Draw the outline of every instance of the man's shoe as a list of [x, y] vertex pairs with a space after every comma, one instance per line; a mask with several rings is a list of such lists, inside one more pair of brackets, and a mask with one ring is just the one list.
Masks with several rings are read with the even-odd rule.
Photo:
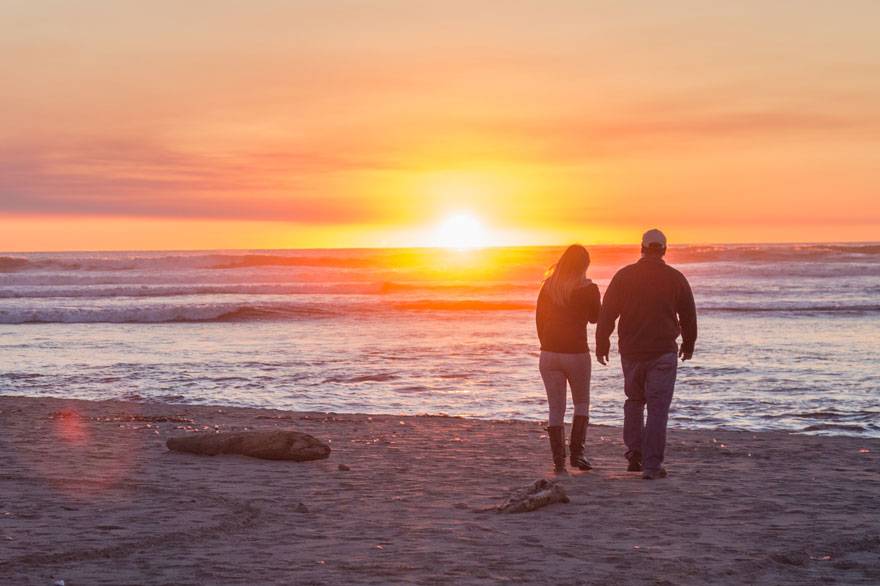
[[547, 430], [549, 438], [554, 465], [554, 470], [556, 474], [563, 474], [566, 472], [565, 463], [566, 452], [565, 443], [565, 433], [564, 426], [548, 426]]
[[642, 472], [642, 460], [640, 452], [634, 452], [626, 456], [629, 462], [627, 470], [629, 472]]
[[571, 466], [583, 471], [587, 471], [592, 469], [591, 463], [584, 457], [588, 420], [588, 416], [575, 416], [573, 420], [569, 445], [570, 447], [570, 462]]
[[665, 468], [662, 467], [656, 470], [644, 471], [641, 477], [646, 480], [652, 480], [666, 478], [668, 474]]

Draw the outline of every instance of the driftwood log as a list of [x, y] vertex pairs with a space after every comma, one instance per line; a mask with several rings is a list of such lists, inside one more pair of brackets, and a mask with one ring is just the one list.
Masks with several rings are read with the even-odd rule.
[[570, 502], [563, 486], [552, 480], [542, 479], [527, 487], [514, 491], [503, 504], [496, 507], [497, 511], [503, 513], [521, 513], [530, 512], [555, 503], [566, 503]]
[[270, 460], [308, 461], [328, 458], [331, 452], [330, 447], [312, 436], [301, 432], [277, 431], [255, 431], [231, 433], [201, 433], [167, 439], [168, 450], [210, 456], [232, 454]]

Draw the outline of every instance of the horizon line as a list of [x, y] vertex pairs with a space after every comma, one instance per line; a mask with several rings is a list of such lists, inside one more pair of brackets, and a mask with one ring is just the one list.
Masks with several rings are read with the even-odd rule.
[[[214, 252], [258, 252], [299, 251], [373, 251], [377, 250], [400, 251], [443, 251], [465, 253], [489, 250], [516, 249], [548, 249], [565, 247], [578, 242], [570, 242], [565, 244], [538, 244], [494, 245], [460, 249], [440, 246], [368, 246], [346, 247], [291, 247], [269, 248], [200, 248], [114, 249], [79, 249], [57, 250], [0, 251], [0, 255], [29, 254], [99, 253], [147, 253], [156, 252], [179, 253]], [[697, 242], [670, 244], [669, 248], [708, 246], [799, 246], [814, 245], [880, 245], [880, 240], [860, 240], [854, 241], [821, 240], [817, 241], [739, 242]], [[611, 247], [639, 247], [639, 243], [603, 243], [583, 244], [584, 246], [604, 248]]]

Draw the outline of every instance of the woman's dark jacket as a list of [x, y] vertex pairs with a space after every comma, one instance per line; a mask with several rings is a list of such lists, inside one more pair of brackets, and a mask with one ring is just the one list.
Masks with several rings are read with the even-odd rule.
[[562, 306], [556, 304], [544, 286], [539, 295], [536, 314], [537, 329], [542, 351], [573, 354], [590, 353], [587, 338], [587, 323], [597, 323], [601, 305], [599, 289], [595, 284], [591, 283], [573, 291], [567, 303]]

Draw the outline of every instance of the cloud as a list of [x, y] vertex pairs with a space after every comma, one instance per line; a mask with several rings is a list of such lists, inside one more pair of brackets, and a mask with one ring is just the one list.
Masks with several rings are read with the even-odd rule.
[[740, 140], [771, 143], [793, 137], [822, 139], [875, 140], [880, 126], [876, 118], [816, 112], [773, 110], [744, 110], [715, 112], [635, 111], [626, 116], [616, 112], [604, 119], [585, 117], [510, 118], [475, 122], [481, 131], [502, 138], [501, 143], [523, 145], [537, 155], [561, 162], [573, 162], [658, 153], [675, 146], [677, 154], [683, 147], [685, 153], [714, 148], [725, 148], [725, 142]]
[[379, 219], [380, 214], [374, 203], [361, 198], [318, 192], [322, 183], [314, 179], [355, 170], [383, 168], [392, 163], [375, 158], [296, 151], [269, 151], [214, 154], [189, 154], [152, 145], [117, 141], [70, 147], [34, 146], [0, 151], [0, 214], [92, 215], [228, 219], [277, 220], [310, 223], [359, 222]]

